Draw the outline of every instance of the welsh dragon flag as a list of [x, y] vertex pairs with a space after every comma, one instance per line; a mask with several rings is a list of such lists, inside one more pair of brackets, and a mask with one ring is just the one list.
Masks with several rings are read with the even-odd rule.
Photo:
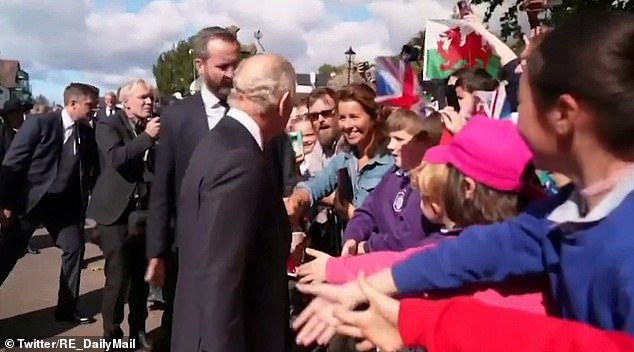
[[452, 72], [464, 67], [480, 67], [486, 69], [493, 77], [497, 77], [501, 66], [499, 57], [495, 56], [491, 48], [480, 35], [474, 32], [460, 20], [429, 20], [426, 24], [423, 74], [424, 80], [443, 79], [448, 78]]

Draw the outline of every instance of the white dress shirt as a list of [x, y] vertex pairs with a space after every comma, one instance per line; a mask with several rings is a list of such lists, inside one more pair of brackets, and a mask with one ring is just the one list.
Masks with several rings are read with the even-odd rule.
[[203, 101], [205, 112], [207, 116], [208, 124], [210, 130], [215, 127], [220, 120], [226, 113], [226, 108], [215, 95], [211, 92], [209, 90], [205, 84], [202, 84], [201, 91], [201, 96]]
[[247, 113], [235, 108], [231, 108], [228, 112], [227, 115], [235, 119], [247, 129], [257, 143], [261, 150], [263, 150], [263, 139], [260, 128], [254, 120]]
[[106, 115], [109, 116], [113, 115], [116, 111], [114, 107], [106, 107]]
[[[71, 136], [72, 134], [75, 123], [67, 112], [65, 108], [61, 111], [63, 127], [64, 138], [63, 143], [65, 144]], [[75, 142], [73, 142], [73, 155], [76, 155], [77, 150], [77, 146]]]

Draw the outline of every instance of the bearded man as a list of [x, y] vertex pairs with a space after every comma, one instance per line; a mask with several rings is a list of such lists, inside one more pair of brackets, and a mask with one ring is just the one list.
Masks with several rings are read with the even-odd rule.
[[163, 286], [166, 305], [162, 320], [161, 329], [166, 339], [158, 345], [169, 346], [170, 340], [173, 301], [177, 274], [177, 250], [174, 245], [174, 226], [176, 219], [176, 206], [179, 195], [181, 181], [193, 152], [200, 141], [224, 116], [228, 107], [226, 99], [231, 90], [234, 71], [240, 60], [240, 45], [234, 34], [226, 29], [218, 27], [208, 27], [199, 31], [193, 41], [194, 62], [199, 76], [203, 78], [203, 84], [200, 91], [194, 95], [186, 97], [162, 110], [160, 140], [156, 147], [155, 177], [151, 189], [146, 243], [149, 262], [146, 278], [152, 285]]

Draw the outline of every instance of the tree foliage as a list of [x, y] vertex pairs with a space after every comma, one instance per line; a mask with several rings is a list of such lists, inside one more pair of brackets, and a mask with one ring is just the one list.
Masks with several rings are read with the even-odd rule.
[[[190, 85], [196, 79], [196, 75], [194, 64], [194, 56], [192, 53], [192, 42], [193, 36], [185, 40], [182, 40], [174, 44], [172, 48], [161, 53], [153, 67], [153, 71], [159, 92], [164, 96], [169, 96], [176, 92], [180, 92], [184, 94], [188, 93]], [[241, 45], [241, 60], [257, 53], [257, 47], [253, 44]]]
[[193, 63], [194, 56], [191, 53], [191, 38], [186, 40], [182, 40], [177, 43], [170, 49], [160, 54], [156, 62], [153, 66], [153, 72], [157, 85], [158, 90], [164, 95], [170, 95], [176, 92], [184, 93], [189, 91], [189, 87], [191, 83], [195, 78], [195, 69]]
[[331, 73], [335, 73], [338, 71], [338, 67], [334, 65], [328, 64], [322, 64], [318, 69], [318, 74], [323, 75], [328, 75], [328, 77]]
[[[563, 0], [561, 4], [554, 6], [549, 10], [543, 13], [543, 22], [548, 25], [555, 25], [572, 16], [585, 12], [612, 11], [625, 11], [630, 13], [634, 13], [634, 0]], [[499, 19], [501, 23], [501, 37], [506, 40], [510, 38], [520, 39], [522, 35], [518, 16], [526, 16], [526, 14], [519, 9], [524, 0], [511, 0], [512, 5], [506, 9]], [[489, 21], [493, 15], [494, 11], [500, 7], [506, 5], [509, 1], [501, 0], [471, 0], [474, 5], [485, 4], [487, 9], [485, 15], [485, 21]]]

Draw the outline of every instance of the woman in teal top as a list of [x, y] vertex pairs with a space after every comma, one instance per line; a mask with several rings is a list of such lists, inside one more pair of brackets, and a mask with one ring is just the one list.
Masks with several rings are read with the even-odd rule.
[[389, 140], [384, 130], [385, 117], [381, 113], [380, 107], [375, 101], [376, 94], [372, 88], [365, 84], [350, 84], [337, 92], [337, 105], [336, 112], [346, 145], [345, 152], [334, 157], [321, 172], [304, 182], [299, 183], [287, 202], [287, 209], [292, 220], [299, 218], [308, 207], [333, 193], [337, 186], [337, 171], [343, 168], [347, 169], [352, 182], [353, 194], [352, 202], [348, 203], [340, 199], [336, 200], [335, 205], [339, 211], [350, 217], [356, 208], [361, 206], [369, 193], [374, 189], [384, 175], [394, 164], [393, 158], [386, 148]]

